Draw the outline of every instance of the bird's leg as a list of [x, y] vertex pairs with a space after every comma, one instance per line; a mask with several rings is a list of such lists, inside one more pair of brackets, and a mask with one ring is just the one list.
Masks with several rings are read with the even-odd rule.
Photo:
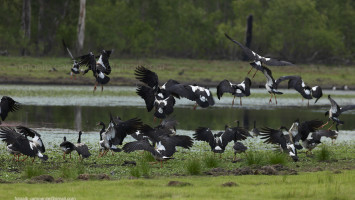
[[309, 107], [309, 101], [308, 99], [307, 107]]
[[32, 159], [32, 163], [34, 163], [35, 157]]
[[114, 151], [111, 150], [112, 156], [114, 156]]
[[323, 128], [325, 126], [329, 123], [329, 119], [326, 123], [319, 127], [319, 128]]
[[329, 131], [331, 129], [334, 124], [334, 121], [332, 124], [328, 129]]
[[334, 145], [335, 141], [335, 139], [332, 139], [332, 145]]
[[70, 160], [71, 158], [71, 152], [70, 154]]
[[277, 104], [277, 102], [276, 95], [274, 95], [276, 106]]
[[258, 71], [259, 70], [256, 70], [252, 78], [254, 78], [256, 74]]
[[232, 108], [234, 104], [235, 97], [235, 95], [232, 102]]
[[96, 81], [95, 83], [93, 92], [97, 91], [96, 90], [96, 89], [98, 82]]
[[101, 85], [101, 92], [103, 92], [103, 85]]
[[198, 104], [196, 103], [194, 106], [193, 110], [196, 110], [196, 108]]
[[163, 165], [162, 167], [162, 161], [160, 161], [161, 167], [162, 169]]
[[76, 80], [76, 75], [74, 75], [74, 80]]
[[269, 105], [272, 101], [272, 93], [271, 96], [269, 100]]
[[253, 68], [252, 66], [251, 68], [248, 72], [248, 76], [249, 75]]
[[222, 158], [222, 154], [220, 154], [220, 160]]
[[240, 96], [240, 106], [242, 106], [242, 101]]
[[63, 156], [64, 161], [65, 159], [65, 157], [66, 153], [64, 151]]
[[29, 156], [25, 156], [27, 157], [20, 161], [24, 162], [28, 157]]
[[234, 154], [233, 161], [236, 161], [236, 154]]

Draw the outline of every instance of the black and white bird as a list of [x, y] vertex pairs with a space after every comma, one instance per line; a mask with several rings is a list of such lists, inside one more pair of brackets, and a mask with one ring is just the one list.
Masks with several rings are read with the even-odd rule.
[[91, 70], [96, 80], [93, 92], [95, 92], [98, 84], [101, 84], [101, 91], [103, 91], [103, 85], [109, 83], [110, 79], [107, 75], [111, 74], [111, 67], [109, 63], [109, 58], [112, 52], [111, 50], [102, 50], [102, 51], [99, 57], [98, 61], [96, 61], [95, 55], [91, 52], [88, 54], [78, 57], [79, 63], [81, 65], [86, 65], [88, 68], [84, 71], [83, 75], [84, 74]]
[[254, 120], [254, 124], [252, 130], [250, 131], [254, 137], [257, 136], [261, 135], [260, 134], [260, 132], [258, 128], [256, 128], [256, 120]]
[[[17, 111], [20, 107], [20, 104], [14, 100], [10, 97], [7, 96], [3, 96], [0, 103], [0, 114], [2, 122], [3, 121], [5, 120], [8, 115], [9, 112], [13, 112]], [[0, 125], [1, 123], [1, 121], [0, 120]]]
[[288, 82], [288, 89], [293, 88], [302, 95], [302, 97], [308, 100], [308, 107], [309, 105], [309, 100], [313, 98], [316, 98], [315, 103], [323, 96], [322, 90], [320, 86], [317, 86], [311, 87], [305, 84], [301, 77], [299, 76], [282, 76], [276, 80], [276, 84], [279, 85], [282, 81], [286, 80], [290, 80]]
[[[167, 133], [167, 135], [172, 136], [176, 135], [176, 127], [178, 124], [177, 120], [176, 120], [172, 118], [167, 118], [163, 120], [162, 121], [159, 125], [154, 128], [157, 129], [166, 129], [165, 133]], [[141, 130], [139, 130], [134, 133], [131, 134], [131, 135], [134, 139], [139, 140], [148, 139], [148, 136], [144, 134]]]
[[100, 150], [99, 157], [100, 157], [107, 154], [107, 153], [110, 149], [112, 152], [112, 156], [113, 154], [113, 152], [120, 152], [121, 150], [121, 149], [116, 147], [115, 145], [111, 145], [111, 146], [112, 147], [108, 148], [109, 145], [106, 145], [105, 147], [105, 140], [104, 140], [102, 135], [106, 132], [106, 124], [105, 126], [104, 122], [100, 121], [97, 125], [98, 126], [102, 126], [102, 128], [99, 133], [100, 138], [99, 145], [99, 152]]
[[264, 143], [274, 144], [279, 145], [281, 152], [287, 153], [295, 162], [298, 161], [297, 150], [292, 140], [292, 136], [289, 134], [284, 134], [282, 130], [285, 129], [287, 132], [288, 130], [287, 128], [282, 126], [279, 130], [266, 127], [262, 128], [261, 131], [260, 136], [262, 136], [261, 139], [265, 139]]
[[338, 125], [340, 124], [341, 125], [345, 123], [339, 119], [340, 114], [346, 111], [350, 110], [355, 109], [355, 105], [349, 105], [341, 107], [332, 99], [330, 95], [328, 95], [328, 98], [331, 104], [331, 106], [330, 110], [325, 112], [325, 116], [329, 115], [328, 116], [328, 120], [324, 125], [320, 126], [323, 127], [328, 124], [331, 119], [333, 122], [333, 123], [328, 129], [329, 131], [335, 122], [337, 126]]
[[266, 89], [271, 96], [269, 102], [269, 103], [272, 102], [272, 98], [273, 94], [275, 98], [275, 103], [277, 104], [276, 94], [280, 94], [279, 95], [283, 94], [283, 93], [277, 90], [278, 85], [277, 84], [272, 75], [272, 74], [271, 70], [264, 66], [262, 66], [262, 71], [263, 73], [267, 79], [265, 86]]
[[232, 102], [232, 106], [234, 105], [234, 101], [235, 97], [239, 97], [240, 99], [240, 105], [242, 105], [242, 102], [241, 97], [248, 96], [250, 96], [250, 91], [251, 81], [247, 76], [244, 81], [239, 84], [234, 84], [227, 80], [224, 80], [220, 82], [217, 86], [217, 96], [219, 100], [223, 95], [225, 93], [231, 93], [234, 97]]
[[236, 141], [233, 146], [234, 153], [234, 157], [233, 161], [236, 161], [236, 154], [245, 153], [248, 148], [242, 143], [237, 141]]
[[210, 146], [212, 152], [217, 153], [219, 153], [221, 158], [221, 153], [223, 153], [224, 152], [226, 147], [229, 143], [235, 139], [236, 141], [239, 140], [243, 140], [247, 137], [245, 137], [241, 135], [236, 135], [235, 132], [230, 129], [229, 129], [227, 125], [224, 132], [219, 132], [215, 134], [213, 134], [211, 130], [208, 128], [204, 127], [200, 127], [196, 129], [194, 134], [193, 135], [194, 139], [200, 141], [208, 142]]
[[339, 133], [338, 124], [336, 126], [336, 130], [318, 130], [312, 133], [311, 137], [315, 140], [320, 142], [322, 137], [326, 137], [331, 139], [332, 140], [332, 144], [334, 144], [334, 142], [337, 138]]
[[18, 132], [25, 136], [26, 138], [28, 137], [32, 138], [32, 142], [36, 145], [37, 149], [42, 153], [45, 153], [45, 147], [43, 142], [41, 138], [41, 135], [36, 131], [27, 127], [23, 126], [17, 126], [16, 128]]
[[67, 140], [65, 136], [63, 139], [63, 141], [60, 145], [60, 147], [63, 152], [63, 159], [67, 158], [66, 157], [66, 154], [69, 154], [71, 159], [71, 155], [72, 151], [76, 150], [76, 146], [72, 143], [68, 141]]
[[102, 136], [103, 142], [102, 140], [101, 145], [103, 145], [106, 150], [111, 150], [115, 152], [119, 152], [121, 150], [116, 146], [118, 145], [122, 145], [124, 140], [126, 136], [136, 132], [142, 124], [141, 120], [137, 118], [134, 118], [124, 121], [119, 117], [113, 118], [111, 114], [110, 115], [110, 122], [106, 131], [101, 134]]
[[75, 75], [80, 74], [80, 66], [79, 62], [75, 59], [68, 47], [64, 41], [63, 39], [62, 41], [63, 45], [67, 52], [73, 62], [73, 64], [71, 68], [71, 72], [70, 73], [72, 79], [74, 73], [74, 78], [76, 78]]
[[162, 166], [162, 161], [169, 160], [167, 159], [172, 159], [173, 154], [177, 151], [175, 147], [182, 147], [188, 149], [192, 147], [193, 143], [192, 139], [188, 136], [178, 135], [172, 135], [172, 131], [166, 127], [159, 127], [153, 128], [148, 125], [143, 125], [140, 129], [141, 133], [148, 137], [148, 139], [146, 138], [132, 142], [130, 142], [124, 145], [123, 150], [128, 153], [138, 150], [144, 150], [150, 152], [156, 160], [161, 162], [161, 168]]
[[259, 55], [247, 47], [243, 45], [239, 42], [233, 39], [225, 33], [225, 36], [230, 40], [235, 43], [240, 47], [241, 47], [246, 56], [248, 57], [251, 62], [255, 63], [249, 71], [248, 74], [250, 73], [253, 68], [257, 69], [253, 76], [254, 77], [257, 71], [262, 71], [262, 65], [275, 66], [282, 66], [293, 65], [291, 62], [279, 60], [271, 58], [264, 57]]
[[208, 106], [213, 106], [215, 103], [212, 94], [209, 89], [204, 87], [198, 86], [196, 84], [192, 85], [180, 84], [176, 84], [166, 89], [168, 91], [175, 95], [186, 98], [192, 101], [195, 101], [196, 103], [194, 107], [195, 110], [198, 104], [200, 106], [203, 108], [210, 107]]
[[[7, 143], [7, 150], [11, 153], [20, 153], [22, 154], [33, 158], [32, 162], [34, 162], [35, 157], [37, 157], [45, 161], [48, 159], [48, 155], [44, 155], [40, 152], [43, 151], [44, 153], [45, 149], [44, 146], [39, 134], [35, 136], [32, 140], [27, 139], [27, 137], [14, 129], [9, 127], [1, 127], [0, 130], [0, 137], [3, 141]], [[26, 131], [26, 134], [30, 135], [33, 133], [27, 133]]]
[[[319, 141], [314, 138], [312, 138], [308, 139], [308, 137], [311, 132], [315, 132], [323, 123], [322, 121], [318, 120], [312, 120], [301, 122], [297, 119], [292, 125], [290, 129], [288, 131], [292, 136], [292, 140], [295, 145], [296, 149], [302, 149], [303, 146], [307, 151], [306, 153], [310, 152], [311, 154], [311, 150], [315, 148], [320, 142], [320, 139]], [[302, 147], [299, 143], [300, 139], [302, 142]]]
[[84, 143], [81, 142], [81, 139], [82, 131], [79, 131], [79, 136], [76, 144], [73, 145], [75, 145], [75, 149], [77, 152], [80, 158], [81, 155], [81, 159], [90, 157], [91, 156], [91, 152], [90, 154], [88, 146]]
[[174, 80], [170, 80], [161, 87], [159, 85], [158, 75], [154, 72], [142, 66], [138, 66], [135, 71], [136, 79], [147, 85], [139, 85], [136, 91], [139, 96], [145, 101], [146, 107], [149, 113], [155, 107], [155, 111], [154, 115], [156, 118], [163, 119], [174, 112], [173, 107], [175, 104], [175, 98], [166, 89], [175, 84], [180, 84]]

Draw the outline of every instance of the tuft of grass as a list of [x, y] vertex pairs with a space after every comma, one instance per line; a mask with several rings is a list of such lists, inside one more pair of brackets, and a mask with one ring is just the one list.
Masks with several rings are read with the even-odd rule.
[[85, 172], [85, 168], [83, 164], [79, 163], [75, 164], [77, 165], [71, 165], [69, 164], [61, 166], [60, 170], [60, 177], [68, 179], [76, 179], [80, 174], [84, 174]]
[[155, 162], [156, 161], [154, 157], [152, 156], [150, 152], [143, 151], [145, 152], [143, 152], [142, 161], [147, 162]]
[[265, 154], [261, 152], [257, 151], [249, 151], [246, 155], [245, 164], [249, 166], [254, 165], [260, 166], [264, 164], [265, 162]]
[[327, 146], [326, 145], [322, 145], [320, 149], [320, 150], [315, 153], [316, 159], [319, 161], [326, 161], [330, 160], [331, 156], [331, 152]]
[[36, 165], [31, 165], [33, 166], [29, 166], [25, 167], [24, 171], [23, 172], [23, 177], [27, 178], [31, 178], [36, 176], [43, 175], [45, 172], [41, 167]]
[[193, 175], [197, 175], [201, 174], [202, 169], [200, 161], [196, 159], [189, 159], [186, 164], [186, 170], [188, 174]]
[[151, 169], [148, 162], [144, 160], [143, 160], [139, 162], [136, 166], [131, 168], [130, 171], [130, 175], [134, 177], [138, 177], [136, 178], [142, 177], [149, 178], [151, 175]]
[[207, 168], [215, 168], [219, 166], [219, 160], [214, 157], [215, 156], [207, 155], [209, 156], [205, 156], [203, 160], [204, 163]]
[[270, 154], [269, 153], [268, 159], [268, 163], [271, 164], [279, 164], [286, 165], [288, 162], [288, 156], [286, 154], [278, 152], [274, 152]]

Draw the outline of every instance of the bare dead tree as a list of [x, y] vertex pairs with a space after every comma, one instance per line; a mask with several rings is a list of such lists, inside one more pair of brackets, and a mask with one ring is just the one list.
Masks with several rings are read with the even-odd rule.
[[77, 50], [76, 48], [77, 54], [80, 54], [83, 49], [84, 44], [85, 30], [85, 25], [86, 7], [86, 0], [80, 0], [79, 21], [78, 19], [78, 30], [77, 34], [78, 38], [77, 43]]
[[21, 23], [21, 29], [23, 32], [23, 37], [24, 45], [21, 50], [21, 55], [24, 56], [28, 54], [28, 52], [27, 45], [30, 39], [31, 31], [31, 0], [23, 0], [22, 14]]
[[[245, 42], [245, 46], [249, 48], [250, 48], [252, 40], [252, 30], [253, 20], [253, 16], [254, 15], [250, 14], [247, 19], [246, 35]], [[248, 58], [243, 52], [243, 59], [244, 61], [248, 60]]]

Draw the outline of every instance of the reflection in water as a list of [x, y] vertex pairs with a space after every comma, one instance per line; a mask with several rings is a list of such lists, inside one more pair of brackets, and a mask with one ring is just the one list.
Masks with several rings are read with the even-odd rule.
[[[204, 126], [216, 130], [224, 129], [225, 124], [235, 126], [234, 121], [239, 120], [241, 126], [251, 129], [253, 125], [253, 121], [257, 120], [257, 127], [270, 126], [268, 127], [277, 128], [283, 125], [289, 128], [294, 120], [298, 118], [302, 121], [314, 119], [327, 120], [323, 113], [329, 108], [321, 108], [309, 109], [302, 107], [293, 107], [268, 110], [240, 108], [241, 107], [229, 108], [213, 108], [192, 110], [192, 108], [174, 108], [173, 116], [179, 121], [178, 129], [193, 130], [200, 126]], [[21, 124], [30, 126], [34, 128], [44, 127], [51, 128], [55, 128], [70, 129], [88, 131], [97, 130], [96, 122], [102, 121], [107, 124], [109, 121], [109, 115], [110, 111], [115, 116], [119, 116], [125, 120], [136, 117], [140, 118], [145, 123], [152, 125], [157, 125], [159, 121], [153, 122], [153, 113], [148, 113], [145, 107], [131, 107], [127, 106], [117, 107], [69, 106], [28, 106], [24, 105], [21, 112], [11, 113], [6, 121], [15, 124]], [[348, 130], [355, 130], [355, 115], [351, 112], [341, 114], [341, 119], [346, 123], [339, 129]]]

